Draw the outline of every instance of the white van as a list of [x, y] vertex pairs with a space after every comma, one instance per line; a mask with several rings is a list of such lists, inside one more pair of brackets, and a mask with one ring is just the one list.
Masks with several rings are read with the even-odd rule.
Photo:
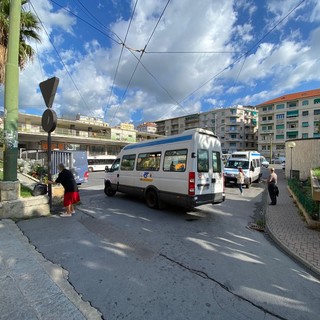
[[159, 208], [162, 202], [169, 203], [191, 209], [197, 206], [210, 203], [214, 204], [223, 202], [225, 198], [223, 176], [223, 166], [221, 156], [221, 144], [217, 137], [210, 131], [198, 128], [184, 131], [184, 133], [148, 141], [128, 145], [123, 148], [111, 167], [106, 173], [104, 182], [105, 186], [104, 191], [107, 196], [112, 196], [117, 192], [129, 193], [143, 196], [149, 208]]
[[240, 167], [242, 168], [245, 176], [245, 184], [248, 189], [252, 182], [259, 181], [262, 175], [261, 168], [261, 154], [256, 151], [238, 151], [231, 154], [225, 165], [224, 169], [224, 173], [225, 185], [232, 183], [237, 184], [237, 177]]

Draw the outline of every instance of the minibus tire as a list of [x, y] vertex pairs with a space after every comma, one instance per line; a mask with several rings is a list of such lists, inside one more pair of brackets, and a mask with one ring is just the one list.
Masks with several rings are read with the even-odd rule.
[[158, 202], [158, 197], [156, 191], [151, 189], [152, 190], [147, 191], [145, 198], [146, 199], [146, 203], [148, 207], [153, 209], [157, 209], [159, 205]]
[[113, 190], [110, 184], [106, 185], [105, 184], [104, 192], [106, 195], [110, 197], [115, 195], [116, 191]]

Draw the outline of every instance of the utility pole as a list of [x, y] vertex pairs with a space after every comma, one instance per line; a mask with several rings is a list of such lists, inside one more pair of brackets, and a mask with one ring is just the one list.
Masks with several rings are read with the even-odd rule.
[[20, 31], [21, 7], [21, 0], [11, 0], [10, 3], [9, 26], [8, 48], [7, 55], [7, 60], [5, 72], [4, 99], [4, 181], [17, 181], [17, 167], [18, 145], [18, 108], [19, 86], [19, 68], [18, 61], [19, 53]]

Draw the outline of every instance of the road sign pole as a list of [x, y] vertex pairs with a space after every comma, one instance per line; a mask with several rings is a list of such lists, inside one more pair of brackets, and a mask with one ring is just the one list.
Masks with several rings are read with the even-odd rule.
[[[52, 178], [51, 169], [51, 132], [48, 132], [47, 144], [48, 150], [47, 150], [48, 168], [48, 179], [50, 182]], [[51, 213], [52, 203], [52, 185], [50, 184], [48, 184], [48, 189], [49, 205], [50, 211]]]

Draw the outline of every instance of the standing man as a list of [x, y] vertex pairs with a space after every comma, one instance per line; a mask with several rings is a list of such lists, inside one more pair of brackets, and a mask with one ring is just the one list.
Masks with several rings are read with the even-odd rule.
[[270, 174], [267, 181], [268, 185], [268, 190], [271, 201], [270, 205], [276, 205], [277, 201], [277, 191], [276, 193], [277, 185], [277, 175], [274, 168], [270, 168]]

